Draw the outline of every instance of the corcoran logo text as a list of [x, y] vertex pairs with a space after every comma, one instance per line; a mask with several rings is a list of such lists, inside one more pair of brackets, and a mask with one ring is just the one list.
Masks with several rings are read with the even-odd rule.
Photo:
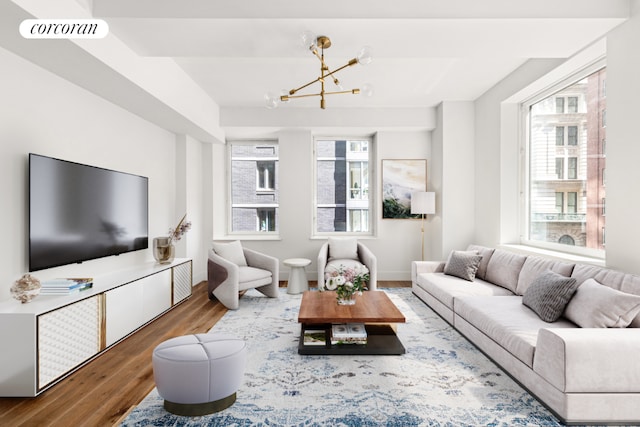
[[35, 39], [84, 39], [103, 38], [108, 34], [109, 30], [108, 24], [104, 20], [98, 19], [28, 19], [21, 22], [19, 29], [20, 33], [24, 38]]

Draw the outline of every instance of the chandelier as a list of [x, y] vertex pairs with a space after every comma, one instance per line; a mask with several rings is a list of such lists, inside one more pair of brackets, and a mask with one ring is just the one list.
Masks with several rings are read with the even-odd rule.
[[[325, 63], [324, 54], [324, 50], [331, 46], [331, 39], [327, 36], [316, 36], [310, 32], [305, 32], [302, 36], [302, 43], [304, 48], [307, 49], [319, 59], [320, 63], [320, 76], [297, 88], [288, 91], [284, 90], [281, 94], [267, 93], [264, 97], [266, 103], [266, 107], [270, 109], [277, 108], [280, 102], [287, 102], [292, 99], [318, 96], [320, 99], [320, 107], [325, 110], [325, 96], [329, 95], [344, 94], [362, 94], [370, 97], [373, 93], [373, 86], [369, 84], [363, 84], [362, 90], [358, 88], [347, 90], [344, 89], [335, 74], [344, 69], [356, 64], [367, 65], [372, 61], [371, 48], [365, 45], [358, 53], [356, 57], [352, 59], [346, 64], [332, 71]], [[298, 92], [316, 83], [320, 83], [320, 91], [317, 93], [298, 94]], [[331, 91], [325, 91], [325, 79], [330, 78], [336, 86], [337, 90]]]

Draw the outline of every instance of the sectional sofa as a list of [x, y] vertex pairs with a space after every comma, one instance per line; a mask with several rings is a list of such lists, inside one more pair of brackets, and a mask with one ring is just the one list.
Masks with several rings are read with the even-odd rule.
[[[412, 288], [414, 293], [548, 407], [562, 421], [569, 424], [617, 423], [640, 423], [640, 277], [587, 264], [576, 264], [535, 256], [528, 256], [503, 249], [495, 249], [472, 245], [465, 251], [453, 251], [447, 261], [413, 261], [412, 266]], [[555, 321], [541, 320], [548, 304], [553, 305], [559, 298], [538, 298], [536, 304], [530, 302], [550, 287], [547, 279], [552, 276], [561, 278], [565, 285], [575, 284], [559, 293], [566, 300], [553, 309], [561, 316]]]

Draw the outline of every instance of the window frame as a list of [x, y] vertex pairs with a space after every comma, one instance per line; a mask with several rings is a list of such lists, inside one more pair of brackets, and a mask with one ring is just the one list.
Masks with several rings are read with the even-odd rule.
[[[376, 233], [377, 201], [376, 181], [377, 177], [376, 169], [376, 135], [352, 135], [348, 136], [340, 135], [317, 135], [312, 138], [312, 167], [313, 171], [312, 188], [312, 207], [311, 238], [324, 238], [336, 236], [356, 236], [360, 238], [374, 237]], [[356, 206], [349, 210], [348, 205], [349, 201], [364, 202], [362, 198], [351, 199], [351, 186], [350, 163], [345, 152], [346, 172], [346, 218], [347, 228], [352, 220], [353, 210], [361, 211], [368, 210], [368, 231], [318, 231], [318, 208], [322, 206], [318, 201], [318, 161], [330, 158], [318, 157], [317, 142], [322, 140], [341, 141], [367, 141], [367, 148], [356, 152], [367, 156], [367, 181], [368, 205], [366, 209]], [[353, 159], [353, 163], [364, 163], [364, 160]], [[360, 167], [361, 177], [364, 181], [364, 175]], [[363, 187], [359, 188], [362, 197]], [[337, 208], [343, 204], [336, 204]], [[349, 151], [349, 143], [346, 150]]]
[[[605, 250], [578, 246], [569, 246], [554, 242], [548, 242], [529, 239], [530, 226], [529, 221], [531, 216], [530, 187], [531, 182], [530, 171], [530, 106], [550, 97], [596, 72], [607, 67], [606, 58], [601, 57], [557, 81], [552, 85], [519, 102], [520, 116], [519, 124], [520, 148], [521, 155], [520, 159], [519, 188], [521, 196], [519, 212], [520, 236], [519, 243], [524, 246], [575, 255], [584, 256], [595, 259], [605, 259]], [[606, 127], [606, 109], [599, 111], [598, 119], [603, 127]], [[554, 99], [554, 114], [562, 114], [557, 111], [557, 95]], [[563, 102], [565, 111], [567, 107], [566, 98]], [[580, 129], [578, 129], [578, 146], [579, 142]], [[602, 172], [604, 181], [605, 168]], [[563, 164], [563, 169], [569, 166]], [[569, 173], [566, 169], [562, 173]], [[578, 101], [578, 112], [580, 107]], [[569, 158], [565, 155], [564, 159]]]

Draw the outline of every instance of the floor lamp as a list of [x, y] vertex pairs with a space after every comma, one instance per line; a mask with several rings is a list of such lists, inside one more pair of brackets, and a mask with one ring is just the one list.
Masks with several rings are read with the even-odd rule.
[[412, 192], [411, 197], [411, 214], [420, 214], [422, 218], [421, 228], [422, 248], [422, 261], [424, 261], [424, 223], [425, 215], [435, 213], [435, 192], [427, 192], [419, 191], [417, 192]]

